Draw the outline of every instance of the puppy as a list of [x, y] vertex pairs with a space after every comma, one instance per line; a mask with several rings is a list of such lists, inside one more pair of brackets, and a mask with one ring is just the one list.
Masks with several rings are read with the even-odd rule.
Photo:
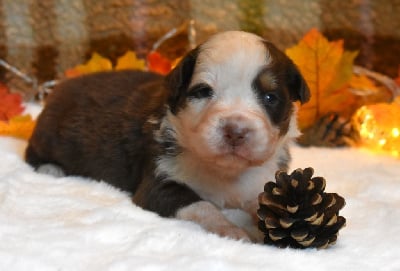
[[254, 216], [257, 208], [257, 197], [266, 181], [273, 177], [277, 169], [286, 169], [290, 159], [288, 144], [298, 135], [294, 101], [306, 102], [310, 96], [308, 87], [295, 65], [272, 44], [253, 34], [237, 31], [231, 31], [217, 34], [187, 54], [177, 66], [165, 77], [148, 72], [130, 71], [96, 73], [62, 82], [48, 98], [46, 106], [40, 116], [26, 151], [26, 161], [40, 171], [50, 170], [69, 175], [79, 175], [106, 182], [132, 194], [133, 202], [164, 217], [173, 217], [196, 222], [211, 232], [237, 239], [248, 239], [247, 233], [227, 220], [221, 212], [221, 208], [237, 208], [242, 209]]

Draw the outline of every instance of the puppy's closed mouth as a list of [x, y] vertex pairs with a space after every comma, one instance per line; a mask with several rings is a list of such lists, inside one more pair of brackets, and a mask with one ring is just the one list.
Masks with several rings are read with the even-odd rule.
[[261, 159], [255, 159], [249, 155], [249, 153], [245, 151], [240, 151], [232, 149], [233, 150], [228, 150], [225, 152], [217, 155], [212, 158], [211, 157], [208, 161], [222, 168], [244, 168], [252, 167], [262, 165], [265, 161]]
[[221, 159], [226, 157], [229, 159], [234, 159], [248, 161], [252, 161], [255, 159], [251, 156], [251, 152], [247, 146], [239, 146], [223, 145], [221, 148], [221, 153], [222, 154], [218, 155]]

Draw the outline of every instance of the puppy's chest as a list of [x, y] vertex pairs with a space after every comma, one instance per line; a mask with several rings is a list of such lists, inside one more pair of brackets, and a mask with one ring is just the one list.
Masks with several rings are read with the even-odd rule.
[[260, 181], [250, 180], [244, 180], [240, 179], [234, 182], [225, 183], [218, 181], [210, 183], [203, 180], [199, 180], [191, 184], [196, 192], [205, 200], [212, 202], [216, 205], [221, 208], [236, 208], [243, 209], [257, 199], [257, 196], [260, 191], [260, 186], [262, 190], [262, 185]]
[[266, 176], [270, 176], [278, 167], [274, 165], [265, 165], [262, 167], [256, 167], [249, 169], [235, 178], [231, 179], [226, 179], [223, 177], [212, 174], [211, 172], [195, 170], [191, 172], [183, 171], [179, 174], [177, 176], [180, 182], [184, 183], [190, 187], [203, 199], [211, 202], [221, 208], [230, 208], [247, 209], [247, 207], [257, 201], [258, 196], [263, 190], [263, 186], [267, 181]]
[[168, 176], [168, 179], [187, 185], [203, 199], [211, 202], [221, 208], [236, 208], [243, 209], [247, 211], [254, 207], [254, 203], [257, 203], [259, 193], [261, 193], [266, 182], [273, 180], [275, 172], [279, 169], [278, 154], [275, 155], [261, 165], [240, 169], [220, 167], [211, 161], [205, 161], [194, 155], [189, 152], [183, 152], [173, 155], [165, 154], [158, 157], [156, 169], [156, 175]]

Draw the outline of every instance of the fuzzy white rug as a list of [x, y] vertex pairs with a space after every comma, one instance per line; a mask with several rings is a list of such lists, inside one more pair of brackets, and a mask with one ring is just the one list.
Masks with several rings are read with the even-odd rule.
[[[294, 270], [400, 270], [400, 161], [387, 157], [373, 155], [357, 149], [329, 149], [293, 147], [292, 169], [313, 166], [317, 175], [327, 178], [327, 192], [336, 192], [345, 197], [347, 204], [340, 213], [347, 219], [347, 226], [340, 231], [337, 244], [325, 250], [310, 249], [306, 250], [282, 249], [269, 246], [250, 244], [221, 238], [206, 232], [192, 223], [163, 218], [134, 206], [127, 195], [105, 184], [75, 177], [56, 178], [35, 173], [21, 158], [27, 142], [0, 136], [0, 270], [95, 270]], [[233, 213], [233, 219], [241, 220], [241, 216]]]

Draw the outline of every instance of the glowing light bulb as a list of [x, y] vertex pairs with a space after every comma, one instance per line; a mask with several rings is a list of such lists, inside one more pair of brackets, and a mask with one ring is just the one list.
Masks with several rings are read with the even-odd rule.
[[391, 104], [379, 104], [364, 106], [357, 110], [353, 117], [353, 122], [357, 131], [358, 131], [360, 137], [361, 145], [374, 152], [381, 153], [386, 153], [396, 157], [400, 158], [400, 98], [398, 98]]
[[400, 136], [400, 132], [399, 128], [396, 127], [392, 129], [392, 136], [396, 138]]

